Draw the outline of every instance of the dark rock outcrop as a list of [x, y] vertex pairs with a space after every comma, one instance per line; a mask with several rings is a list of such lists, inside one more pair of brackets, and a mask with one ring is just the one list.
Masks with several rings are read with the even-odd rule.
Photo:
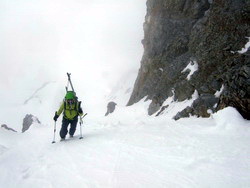
[[[209, 116], [207, 110], [217, 111], [227, 106], [233, 106], [241, 113], [244, 118], [250, 119], [250, 61], [249, 50], [245, 53], [238, 53], [249, 40], [250, 34], [250, 0], [244, 0], [147, 0], [147, 14], [145, 18], [144, 29], [144, 38], [142, 42], [144, 47], [144, 54], [141, 61], [141, 65], [128, 106], [137, 102], [145, 96], [152, 101], [148, 111], [150, 115], [158, 111], [166, 99], [174, 95], [175, 101], [182, 101], [191, 98], [195, 90], [199, 93], [199, 98], [194, 102], [192, 106], [179, 113], [174, 119], [188, 116], [190, 114], [205, 117]], [[184, 71], [188, 64], [191, 66], [196, 65], [197, 69], [192, 72], [188, 69]], [[219, 98], [213, 96], [224, 85], [224, 89]]]
[[209, 117], [210, 115], [211, 114], [207, 111], [215, 112], [216, 110], [217, 104], [219, 100], [219, 99], [214, 96], [215, 95], [207, 94], [202, 94], [198, 99], [194, 100], [194, 101], [191, 107], [188, 107], [183, 110], [180, 112], [175, 115], [177, 116], [174, 116], [174, 119], [177, 120], [183, 117], [188, 117], [191, 115], [198, 115], [204, 117]]
[[105, 115], [106, 116], [111, 113], [113, 113], [117, 104], [114, 102], [112, 101], [108, 103], [107, 107], [107, 111]]
[[1, 127], [5, 129], [10, 131], [17, 132], [17, 131], [9, 127], [5, 124], [2, 124]]
[[38, 118], [34, 116], [31, 114], [27, 114], [23, 120], [23, 124], [22, 131], [23, 132], [27, 131], [33, 123], [39, 123], [40, 124], [41, 123]]

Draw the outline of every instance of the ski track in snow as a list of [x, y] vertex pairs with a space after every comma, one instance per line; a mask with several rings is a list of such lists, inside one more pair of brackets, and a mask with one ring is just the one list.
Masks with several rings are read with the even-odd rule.
[[[151, 117], [140, 121], [130, 120], [125, 125], [119, 121], [112, 124], [104, 124], [92, 121], [92, 125], [83, 127], [84, 139], [78, 140], [79, 135], [72, 139], [51, 144], [53, 127], [37, 125], [27, 132], [13, 134], [6, 131], [0, 131], [1, 141], [7, 135], [12, 137], [11, 142], [3, 144], [4, 152], [0, 152], [0, 183], [6, 188], [60, 188], [81, 187], [94, 188], [105, 187], [118, 188], [137, 187], [141, 188], [168, 187], [188, 187], [192, 188], [209, 187], [250, 187], [250, 150], [248, 146], [250, 133], [248, 128], [239, 131], [222, 129], [216, 125], [215, 120], [193, 118], [177, 121], [161, 118], [156, 119]], [[57, 141], [59, 139], [57, 130]]]

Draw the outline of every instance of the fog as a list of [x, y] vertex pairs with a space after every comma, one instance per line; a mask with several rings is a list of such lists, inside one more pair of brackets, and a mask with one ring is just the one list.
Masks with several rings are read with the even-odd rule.
[[[80, 99], [84, 101], [87, 109], [98, 108], [97, 106], [106, 103], [105, 98], [119, 82], [121, 78], [128, 73], [137, 72], [139, 68], [143, 50], [141, 42], [143, 38], [143, 24], [146, 11], [146, 0], [94, 0], [90, 1], [82, 0], [36, 0], [32, 1], [28, 0], [0, 0], [0, 63], [1, 67], [0, 72], [0, 96], [3, 100], [0, 110], [1, 117], [0, 124], [5, 123], [15, 124], [12, 114], [16, 114], [12, 107], [20, 106], [22, 110], [19, 118], [26, 113], [36, 113], [38, 117], [47, 115], [39, 113], [43, 112], [51, 115], [52, 109], [56, 110], [65, 93], [65, 86], [67, 82], [66, 72], [72, 73], [72, 80], [76, 91]], [[32, 94], [46, 82], [50, 82], [44, 92], [44, 96], [40, 98], [38, 102], [31, 102], [30, 107], [23, 105], [24, 101], [28, 99]], [[137, 74], [133, 74], [131, 79], [135, 80]], [[50, 117], [43, 120], [48, 123]], [[40, 111], [35, 111], [39, 108], [43, 109]]]

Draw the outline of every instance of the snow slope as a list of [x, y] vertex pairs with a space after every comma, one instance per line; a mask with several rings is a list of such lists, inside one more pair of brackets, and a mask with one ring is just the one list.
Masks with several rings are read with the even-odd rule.
[[[85, 188], [153, 188], [157, 187], [180, 188], [210, 187], [217, 188], [243, 188], [250, 187], [250, 150], [249, 146], [250, 136], [250, 126], [249, 121], [244, 120], [234, 108], [227, 108], [206, 119], [193, 117], [175, 121], [165, 115], [156, 118], [145, 115], [148, 102], [141, 102], [130, 107], [119, 107], [116, 112], [107, 117], [98, 117], [94, 118], [90, 116], [85, 118], [83, 130], [84, 139], [79, 141], [79, 126], [75, 138], [64, 142], [51, 143], [53, 136], [53, 126], [34, 124], [32, 128], [23, 134], [9, 132], [0, 128], [0, 186], [6, 188], [70, 188], [74, 187]], [[58, 131], [60, 122], [58, 122], [56, 140], [59, 140]]]

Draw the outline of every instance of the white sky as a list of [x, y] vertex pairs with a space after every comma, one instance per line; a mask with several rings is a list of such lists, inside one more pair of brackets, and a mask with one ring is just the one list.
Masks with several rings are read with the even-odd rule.
[[90, 97], [100, 97], [107, 94], [117, 83], [120, 78], [129, 71], [139, 69], [143, 48], [141, 41], [143, 38], [143, 24], [146, 11], [146, 0], [47, 0], [1, 0], [0, 3], [0, 75], [0, 97], [19, 98], [21, 103], [46, 81], [56, 81], [62, 84], [63, 91], [66, 83], [66, 72], [71, 72], [75, 90], [83, 90], [86, 94], [82, 97], [86, 100]]
[[[143, 37], [142, 25], [144, 20], [145, 10], [145, 0], [118, 0], [73, 1], [65, 0], [34, 0], [36, 1], [24, 0], [18, 1], [0, 0], [0, 25], [1, 29], [0, 34], [0, 55], [2, 71], [1, 70], [0, 80], [4, 87], [13, 87], [17, 76], [20, 80], [25, 74], [29, 73], [32, 78], [39, 78], [43, 79], [45, 74], [54, 78], [54, 74], [61, 75], [68, 71], [84, 73], [85, 80], [89, 72], [93, 77], [94, 71], [102, 76], [111, 71], [118, 71], [131, 66], [139, 66], [142, 50], [142, 46], [140, 41]], [[36, 76], [31, 75], [36, 73]]]

